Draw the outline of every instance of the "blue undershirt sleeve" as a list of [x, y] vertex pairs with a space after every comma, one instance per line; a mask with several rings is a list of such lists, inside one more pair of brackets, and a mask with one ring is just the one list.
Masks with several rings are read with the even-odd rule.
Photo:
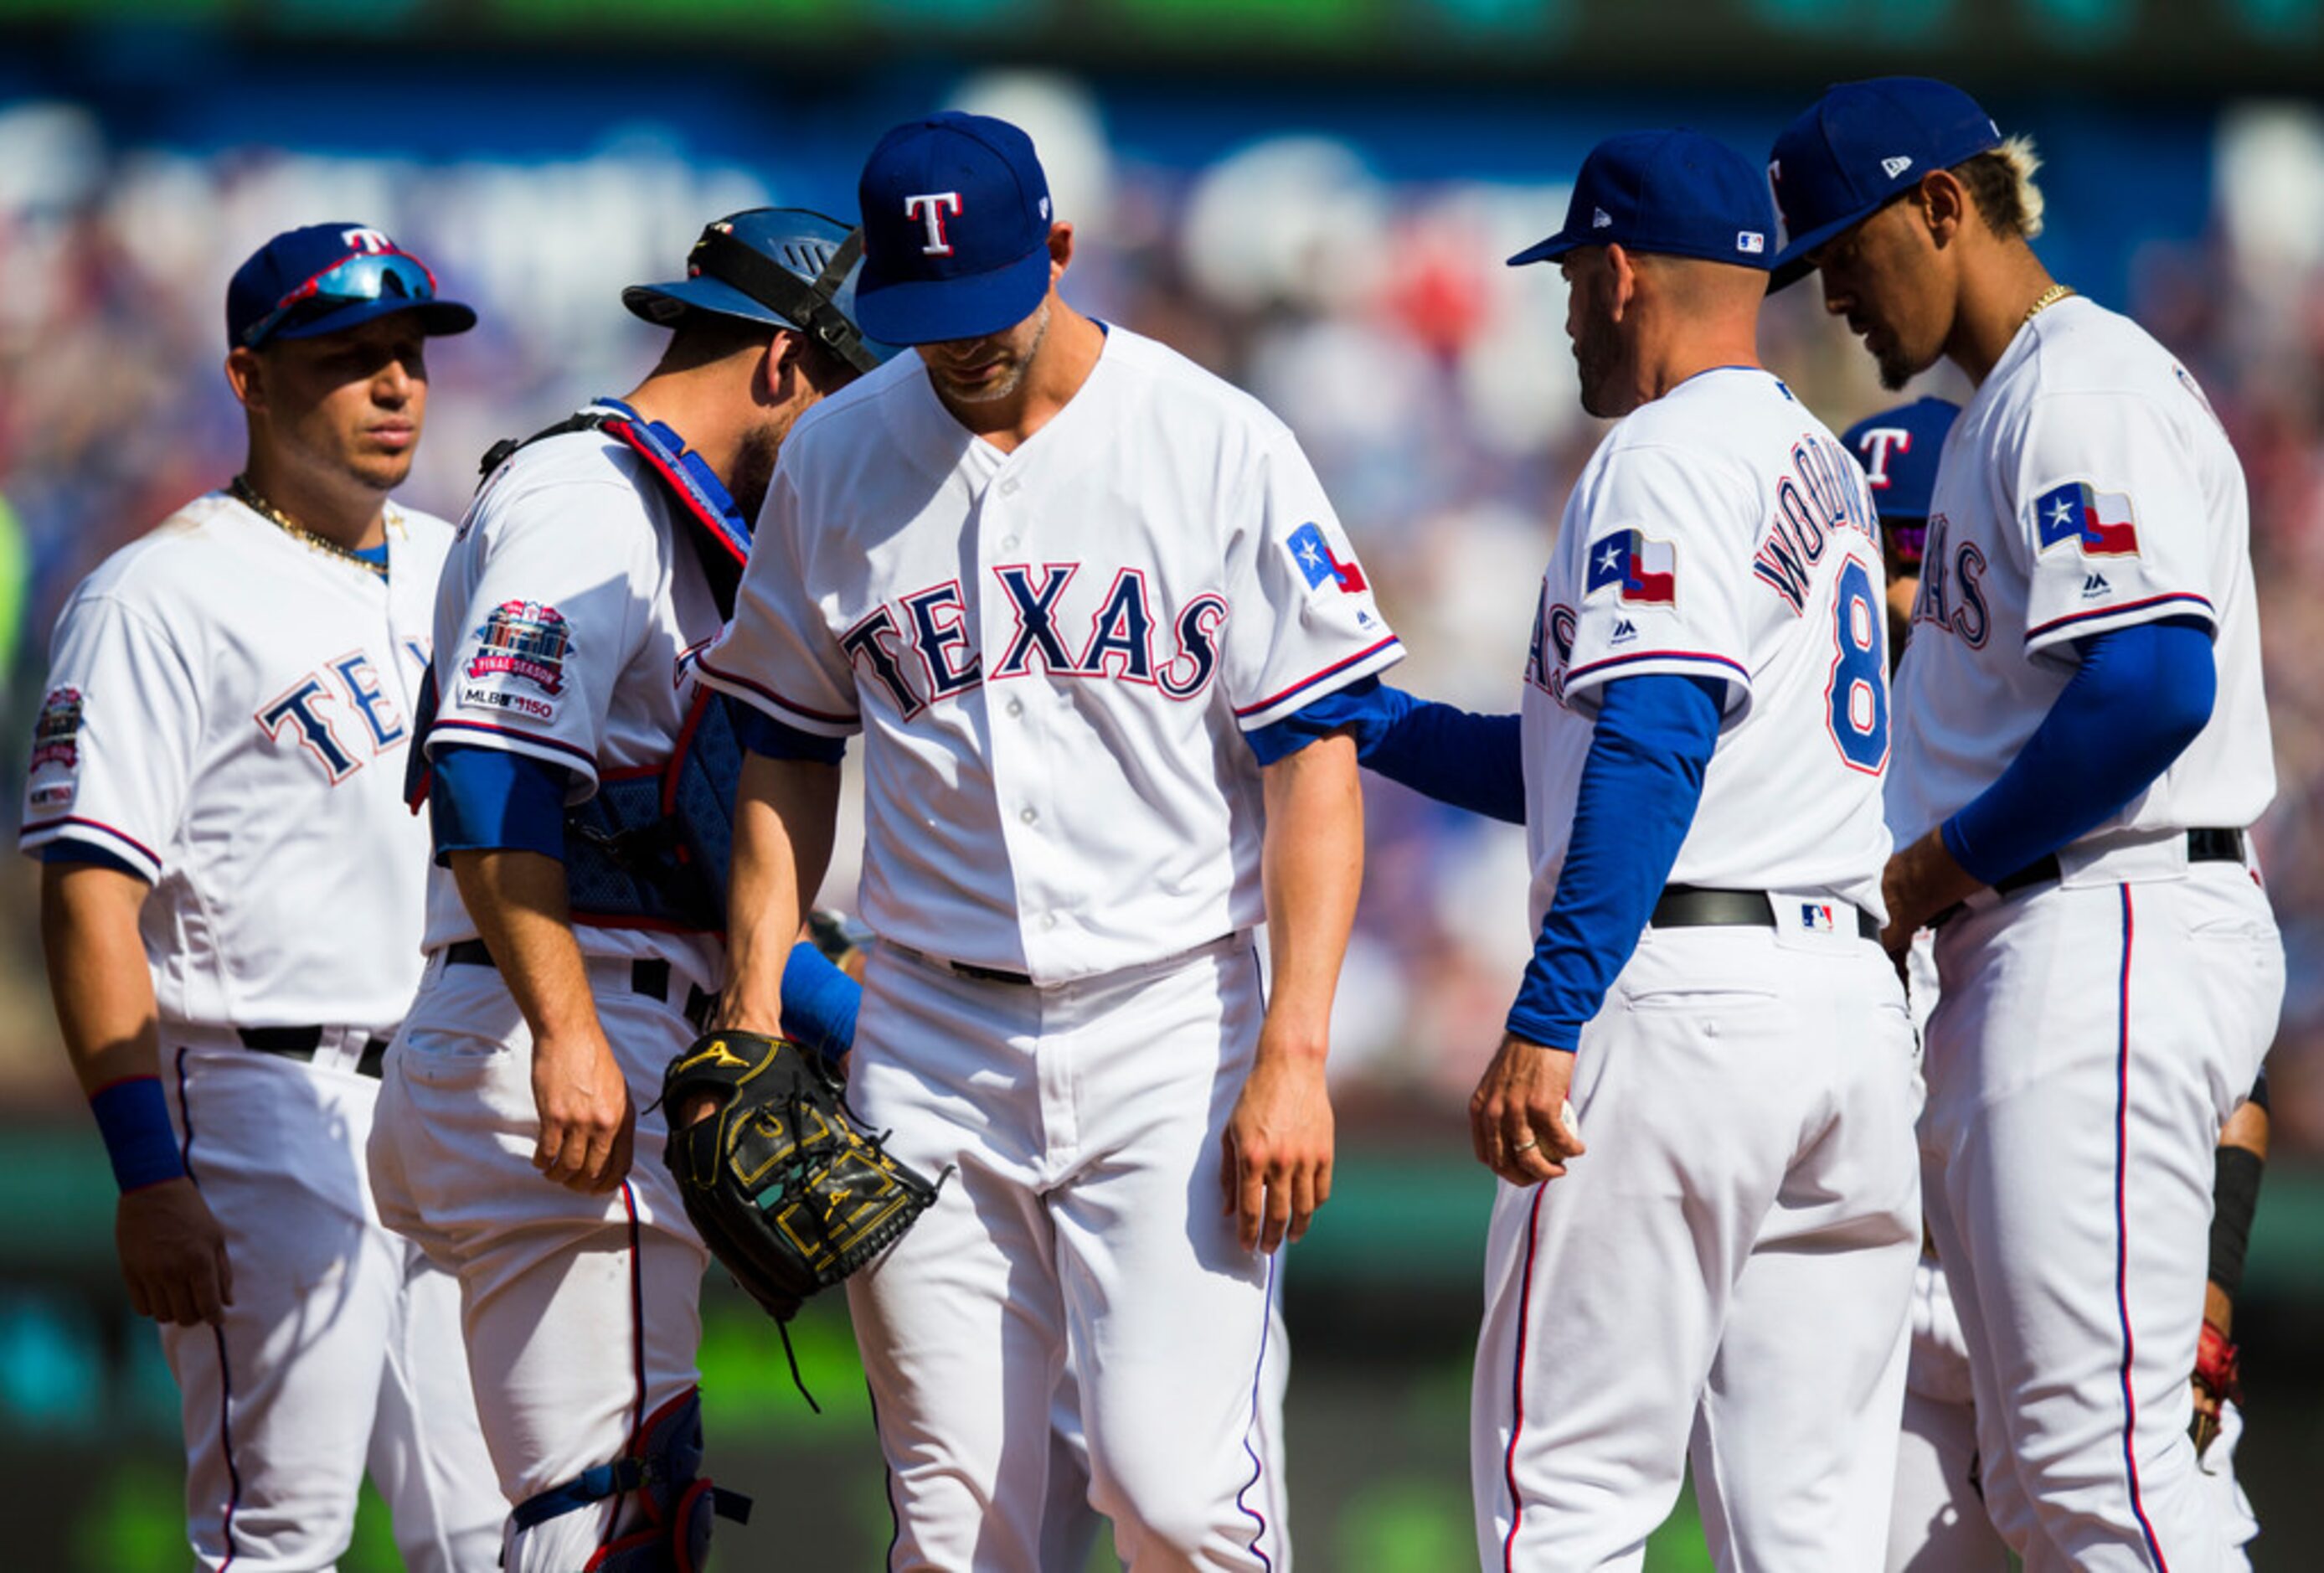
[[108, 868], [129, 874], [150, 884], [145, 874], [115, 853], [92, 842], [64, 836], [42, 847], [39, 852], [40, 861], [46, 864], [82, 864]]
[[565, 799], [568, 778], [564, 769], [530, 756], [501, 749], [451, 745], [439, 747], [432, 754], [433, 779], [428, 794], [437, 863], [443, 864], [448, 853], [459, 850], [526, 850], [563, 861], [565, 851]]
[[797, 729], [777, 720], [751, 705], [738, 703], [733, 707], [737, 739], [747, 752], [775, 759], [802, 759], [834, 765], [840, 764], [844, 755], [845, 739], [827, 737]]
[[1438, 801], [1506, 822], [1523, 823], [1525, 805], [1519, 716], [1483, 716], [1424, 699], [1368, 677], [1247, 736], [1261, 764], [1269, 763], [1321, 736], [1343, 727], [1351, 730], [1361, 765]]
[[851, 1050], [862, 994], [862, 986], [813, 945], [803, 940], [794, 946], [783, 975], [780, 1003], [783, 1034], [835, 1063]]
[[2216, 697], [2217, 671], [2208, 630], [2202, 623], [2173, 619], [2115, 629], [2074, 642], [2080, 665], [2039, 726], [1996, 782], [1941, 827], [1943, 845], [1963, 869], [1988, 886], [2080, 837], [2119, 812], [2163, 773], [2208, 723]]
[[1706, 768], [1717, 742], [1725, 689], [1718, 680], [1674, 674], [1651, 674], [1612, 680], [1602, 687], [1593, 737], [1581, 776], [1568, 848], [1557, 888], [1507, 1025], [1508, 1032], [1529, 1041], [1568, 1050], [1577, 1050], [1582, 1027], [1601, 1009], [1606, 992], [1631, 956], [1669, 876], [1700, 801]]

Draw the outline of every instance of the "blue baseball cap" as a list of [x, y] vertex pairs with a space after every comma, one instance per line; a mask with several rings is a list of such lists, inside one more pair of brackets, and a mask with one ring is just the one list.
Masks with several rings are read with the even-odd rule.
[[1030, 139], [1019, 127], [996, 118], [948, 111], [898, 126], [882, 136], [864, 165], [858, 190], [864, 227], [864, 265], [856, 287], [860, 320], [866, 334], [890, 344], [913, 345], [980, 338], [1009, 328], [1032, 315], [1049, 289], [1051, 203], [1047, 180]]
[[706, 226], [688, 254], [686, 279], [624, 287], [622, 301], [630, 312], [659, 326], [670, 327], [693, 311], [738, 319], [808, 335], [857, 371], [869, 371], [896, 354], [895, 347], [865, 339], [857, 324], [855, 297], [862, 252], [861, 232], [826, 215], [804, 208], [758, 208], [730, 214]]
[[452, 335], [473, 328], [477, 317], [469, 306], [440, 298], [432, 271], [376, 227], [348, 222], [311, 225], [278, 234], [244, 262], [228, 282], [226, 324], [230, 347], [254, 347], [272, 338], [299, 338], [344, 331], [387, 314], [417, 312], [424, 334]]
[[1831, 88], [1778, 136], [1770, 158], [1769, 173], [1788, 241], [1775, 261], [1770, 291], [1784, 289], [1812, 270], [1805, 255], [1918, 183], [1930, 170], [1950, 168], [2001, 144], [1996, 124], [1969, 95], [1947, 83], [1925, 78], [1891, 77], [1842, 84]]
[[1615, 243], [1638, 252], [1704, 259], [1756, 268], [1766, 268], [1777, 229], [1763, 172], [1725, 143], [1688, 128], [1618, 134], [1600, 143], [1585, 159], [1574, 186], [1564, 225], [1557, 233], [1508, 259], [1509, 266], [1556, 259], [1581, 246]]
[[1869, 417], [1849, 428], [1841, 440], [1864, 468], [1882, 522], [1886, 526], [1892, 555], [1907, 569], [1919, 565], [1934, 482], [1946, 434], [1960, 412], [1958, 405], [1938, 397], [1927, 397]]

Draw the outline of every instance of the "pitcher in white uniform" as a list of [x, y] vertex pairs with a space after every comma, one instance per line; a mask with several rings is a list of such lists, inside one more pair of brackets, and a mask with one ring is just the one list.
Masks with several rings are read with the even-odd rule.
[[[877, 933], [850, 1071], [850, 1099], [906, 1162], [949, 1176], [938, 1202], [892, 1252], [848, 1283], [899, 1528], [888, 1566], [955, 1573], [1038, 1566], [1057, 1373], [1071, 1350], [1094, 1502], [1136, 1569], [1269, 1568], [1282, 1547], [1257, 1424], [1274, 1253], [1329, 1197], [1333, 1129], [1323, 1075], [1329, 1008], [1360, 884], [1361, 819], [1352, 745], [1300, 727], [1301, 707], [1394, 662], [1400, 651], [1322, 490], [1288, 430], [1259, 405], [1157, 344], [1076, 313], [1054, 289], [1074, 251], [1028, 138], [1001, 121], [945, 114], [891, 131], [871, 156], [859, 188], [867, 236], [861, 306], [867, 333], [918, 347], [809, 413], [785, 445], [732, 625], [698, 662], [704, 680], [756, 705], [791, 741], [747, 761], [738, 810], [726, 1024], [764, 1030], [775, 1020], [785, 952], [829, 856], [841, 738], [864, 736], [868, 829], [860, 914]], [[1253, 930], [1268, 921], [1273, 995], [1263, 999]]]
[[1912, 640], [1898, 671], [1889, 816], [1899, 847], [1885, 876], [1895, 950], [1932, 925], [1941, 995], [1926, 1026], [1925, 1207], [1969, 1356], [1986, 1504], [2030, 1569], [2215, 1569], [2223, 1543], [2188, 1433], [2204, 1298], [2215, 1143], [2261, 1064], [2283, 994], [2283, 953], [2246, 832], [2274, 791], [2242, 477], [2235, 454], [2194, 379], [2140, 328], [2053, 282], [2028, 244], [2041, 223], [2033, 154], [1955, 88], [1917, 78], [1836, 87], [1778, 138], [1770, 169], [1790, 233], [1776, 284], [1820, 268], [1827, 307], [1863, 336], [1890, 386], [1950, 357], [1977, 387], [1946, 440], [1932, 501]]
[[489, 1573], [507, 1505], [493, 1485], [457, 1340], [457, 1285], [378, 1222], [363, 1162], [385, 1049], [418, 981], [427, 836], [401, 806], [401, 778], [429, 648], [429, 610], [450, 527], [387, 500], [408, 474], [426, 415], [425, 337], [471, 328], [471, 310], [438, 297], [429, 270], [374, 227], [332, 222], [281, 234], [238, 269], [227, 291], [227, 378], [247, 417], [249, 458], [228, 488], [199, 497], [97, 569], [60, 615], [31, 760], [21, 846], [43, 861], [42, 930], [65, 1042], [103, 1130], [121, 1188], [116, 1237], [134, 1309], [156, 1319], [182, 1401], [189, 1537], [199, 1568], [320, 1573], [347, 1548], [366, 1471], [387, 1500], [405, 1566], [423, 1573]]

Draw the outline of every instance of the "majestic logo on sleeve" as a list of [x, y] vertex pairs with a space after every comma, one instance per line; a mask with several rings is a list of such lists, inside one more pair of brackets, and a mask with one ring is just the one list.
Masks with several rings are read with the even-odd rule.
[[1362, 593], [1368, 588], [1368, 582], [1352, 555], [1345, 560], [1339, 560], [1318, 523], [1310, 521], [1290, 533], [1284, 542], [1311, 590], [1333, 582], [1342, 593]]
[[62, 687], [50, 690], [44, 699], [35, 724], [29, 768], [35, 771], [51, 765], [71, 769], [78, 765], [78, 737], [82, 726], [84, 708], [82, 692], [76, 688]]
[[2131, 500], [2126, 493], [2099, 493], [2085, 483], [2068, 483], [2040, 495], [2034, 504], [2040, 550], [2045, 551], [2072, 540], [2086, 556], [2136, 556], [2140, 551]]
[[1618, 603], [1626, 606], [1672, 606], [1675, 599], [1675, 550], [1673, 542], [1651, 540], [1636, 529], [1614, 532], [1591, 545], [1585, 582], [1586, 597], [1610, 587], [1616, 589]]
[[547, 695], [557, 696], [564, 686], [563, 666], [570, 648], [569, 625], [554, 607], [537, 602], [510, 599], [494, 608], [475, 634], [476, 648], [464, 670], [469, 680], [504, 675], [529, 682]]

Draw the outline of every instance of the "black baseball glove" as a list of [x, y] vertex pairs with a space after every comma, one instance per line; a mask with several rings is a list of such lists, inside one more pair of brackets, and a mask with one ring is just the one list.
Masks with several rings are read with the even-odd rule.
[[[664, 1154], [690, 1219], [715, 1256], [778, 1322], [788, 1321], [807, 1299], [858, 1270], [904, 1233], [934, 1201], [938, 1187], [886, 1152], [881, 1140], [860, 1130], [844, 1104], [841, 1087], [819, 1059], [788, 1041], [748, 1032], [706, 1033], [670, 1064], [665, 1075], [661, 1101], [672, 1124]], [[716, 1100], [715, 1112], [681, 1129], [678, 1124], [706, 1094]]]

